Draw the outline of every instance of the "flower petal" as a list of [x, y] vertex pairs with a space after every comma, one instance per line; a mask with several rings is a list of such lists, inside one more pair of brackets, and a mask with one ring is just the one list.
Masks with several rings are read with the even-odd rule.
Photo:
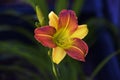
[[49, 18], [49, 25], [55, 27], [56, 31], [57, 30], [58, 22], [58, 16], [52, 11], [51, 11], [48, 16]]
[[71, 38], [77, 38], [82, 39], [88, 34], [88, 30], [87, 25], [79, 25], [76, 31], [72, 34]]
[[53, 40], [53, 36], [56, 31], [55, 28], [49, 26], [46, 26], [42, 27], [36, 28], [34, 32], [36, 34], [34, 36], [36, 40], [42, 44], [42, 45], [47, 47], [52, 48], [56, 47], [56, 45]]
[[81, 61], [83, 61], [84, 63], [85, 59], [86, 54], [87, 56], [88, 51], [88, 47], [86, 43], [80, 39], [76, 38], [73, 39], [74, 43], [70, 48], [65, 50], [69, 56], [73, 58], [74, 59]]
[[67, 30], [66, 29], [71, 33], [72, 33], [77, 29], [78, 25], [77, 18], [75, 14], [76, 13], [71, 10], [62, 10], [59, 15], [58, 28], [59, 29], [63, 28], [63, 29]]
[[55, 47], [57, 48], [53, 48], [52, 57], [53, 62], [57, 64], [59, 64], [64, 58], [66, 54], [66, 52], [64, 51], [65, 50], [59, 47]]

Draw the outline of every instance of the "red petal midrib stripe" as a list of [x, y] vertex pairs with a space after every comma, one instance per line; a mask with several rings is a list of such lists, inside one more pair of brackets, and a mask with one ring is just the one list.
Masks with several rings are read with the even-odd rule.
[[36, 36], [48, 37], [53, 38], [53, 36], [42, 34], [36, 34]]
[[84, 52], [80, 49], [78, 47], [72, 46], [74, 48], [78, 50], [84, 55]]

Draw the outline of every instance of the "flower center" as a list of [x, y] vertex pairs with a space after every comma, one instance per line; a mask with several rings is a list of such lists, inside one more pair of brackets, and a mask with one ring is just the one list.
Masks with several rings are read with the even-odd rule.
[[62, 48], [66, 49], [70, 47], [72, 43], [72, 39], [71, 41], [69, 34], [67, 30], [65, 31], [64, 32], [62, 28], [61, 30], [57, 31], [57, 32], [54, 36], [54, 41], [57, 45], [58, 46]]

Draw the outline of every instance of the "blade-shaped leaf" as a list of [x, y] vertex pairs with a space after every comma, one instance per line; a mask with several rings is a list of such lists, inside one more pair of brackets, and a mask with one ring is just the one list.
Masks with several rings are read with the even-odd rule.
[[72, 10], [74, 10], [79, 17], [79, 14], [83, 5], [84, 1], [85, 0], [74, 0], [72, 8]]
[[68, 5], [68, 0], [56, 0], [55, 7], [55, 11], [57, 14], [63, 9], [67, 9]]

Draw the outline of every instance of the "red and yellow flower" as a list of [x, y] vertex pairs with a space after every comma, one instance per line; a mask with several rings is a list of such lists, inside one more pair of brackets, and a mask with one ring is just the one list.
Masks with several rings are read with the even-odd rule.
[[69, 10], [62, 10], [59, 15], [59, 17], [52, 11], [50, 12], [48, 18], [49, 16], [49, 25], [40, 27], [35, 29], [35, 36], [34, 34], [35, 39], [39, 42], [44, 46], [47, 47], [52, 48], [52, 59], [54, 63], [59, 64], [63, 59], [66, 55], [67, 54], [74, 59], [81, 61], [85, 61], [85, 56], [87, 55], [88, 51], [88, 47], [86, 43], [82, 40], [88, 33], [87, 25], [86, 24], [82, 25], [78, 25], [77, 17], [76, 16], [74, 12], [75, 11]]

